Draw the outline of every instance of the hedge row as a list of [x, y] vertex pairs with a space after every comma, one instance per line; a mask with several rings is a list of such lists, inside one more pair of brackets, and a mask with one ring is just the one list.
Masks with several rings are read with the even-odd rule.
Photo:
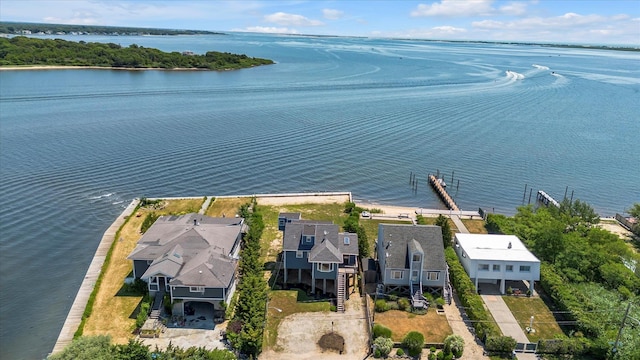
[[241, 275], [237, 290], [237, 301], [233, 320], [229, 324], [227, 328], [227, 335], [232, 345], [243, 354], [255, 359], [261, 353], [264, 325], [266, 320], [267, 286], [263, 273], [264, 263], [260, 260], [261, 246], [260, 241], [264, 227], [263, 219], [254, 198], [251, 204], [243, 204], [239, 211], [242, 217], [246, 219], [249, 229], [244, 238], [244, 243], [240, 255], [239, 271]]
[[481, 297], [477, 293], [474, 285], [461, 264], [453, 248], [447, 248], [445, 251], [446, 260], [449, 266], [451, 282], [456, 290], [462, 305], [465, 309], [467, 314], [472, 322], [478, 337], [483, 340], [488, 337], [497, 337], [502, 335], [499, 329], [492, 319], [485, 307]]

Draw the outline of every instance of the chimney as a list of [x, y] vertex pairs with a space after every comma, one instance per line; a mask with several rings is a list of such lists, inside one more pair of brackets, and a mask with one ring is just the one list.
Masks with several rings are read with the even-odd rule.
[[192, 225], [197, 226], [197, 219], [192, 220], [194, 221], [194, 224]]

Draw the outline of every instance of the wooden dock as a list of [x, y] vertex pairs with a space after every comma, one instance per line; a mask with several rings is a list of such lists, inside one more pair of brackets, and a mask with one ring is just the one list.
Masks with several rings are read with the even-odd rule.
[[555, 206], [559, 208], [560, 204], [552, 197], [544, 191], [540, 189], [537, 193], [537, 201], [541, 202], [542, 203], [546, 206], [548, 207], [550, 204]]
[[428, 176], [429, 182], [441, 199], [448, 208], [453, 211], [461, 211], [455, 203], [453, 199], [447, 192], [445, 188], [441, 185], [435, 175], [429, 174]]
[[73, 341], [74, 335], [78, 328], [90, 296], [93, 291], [96, 282], [101, 272], [104, 262], [114, 240], [116, 233], [128, 216], [132, 214], [139, 202], [139, 199], [134, 199], [105, 232], [87, 271], [80, 287], [55, 344], [51, 354], [56, 353], [61, 351]]

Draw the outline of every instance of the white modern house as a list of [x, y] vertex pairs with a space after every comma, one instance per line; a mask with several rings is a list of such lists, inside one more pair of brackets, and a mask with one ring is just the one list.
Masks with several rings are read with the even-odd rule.
[[455, 250], [465, 270], [478, 289], [478, 283], [490, 283], [499, 285], [500, 293], [505, 294], [505, 281], [528, 281], [530, 289], [533, 293], [534, 282], [540, 280], [540, 260], [531, 253], [517, 236], [511, 235], [483, 234], [468, 234], [456, 233], [455, 238]]

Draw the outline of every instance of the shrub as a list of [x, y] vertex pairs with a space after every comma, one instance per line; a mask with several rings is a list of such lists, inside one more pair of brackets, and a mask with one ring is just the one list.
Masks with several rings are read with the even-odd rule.
[[464, 341], [462, 337], [454, 334], [455, 335], [450, 335], [445, 338], [444, 343], [444, 348], [445, 352], [453, 354], [457, 359], [462, 355], [464, 348]]
[[400, 298], [397, 303], [400, 310], [410, 310], [410, 303], [408, 299], [406, 298]]
[[436, 360], [436, 354], [435, 352], [431, 352], [430, 354], [429, 352], [428, 359], [429, 360]]
[[155, 212], [150, 212], [152, 213], [147, 214], [141, 226], [141, 233], [145, 233], [155, 222], [159, 217]]
[[438, 360], [444, 360], [444, 356], [445, 356], [444, 352], [440, 351], [441, 352], [438, 352], [436, 357], [437, 359]]
[[374, 353], [374, 357], [376, 358], [380, 358], [381, 356], [381, 351], [379, 349], [375, 349]]
[[380, 355], [386, 357], [390, 352], [393, 347], [393, 341], [389, 338], [383, 337], [379, 337], [375, 339], [373, 344], [376, 351], [380, 353]]
[[139, 313], [137, 314], [136, 321], [136, 328], [141, 328], [144, 324], [147, 319], [151, 305], [148, 301], [148, 300], [143, 299], [142, 304], [141, 302]]
[[330, 311], [335, 312], [337, 312], [337, 306], [335, 305], [330, 305]]
[[390, 294], [388, 297], [390, 301], [396, 301], [398, 300], [398, 296], [394, 294]]
[[374, 324], [373, 329], [373, 337], [376, 338], [380, 337], [391, 338], [392, 336], [392, 330], [382, 325], [378, 324]]
[[445, 300], [441, 297], [439, 297], [435, 299], [435, 302], [438, 308], [443, 308], [444, 304], [445, 306]]
[[443, 358], [445, 359], [443, 360], [452, 360], [454, 355], [450, 353], [446, 354], [445, 354]]
[[386, 310], [399, 310], [400, 308], [398, 302], [387, 302], [386, 305]]
[[375, 311], [378, 312], [384, 312], [388, 310], [390, 310], [389, 309], [385, 300], [383, 299], [379, 299], [375, 301]]
[[405, 354], [404, 350], [401, 348], [400, 348], [396, 351], [396, 355], [399, 356], [404, 356]]
[[430, 348], [430, 352], [433, 353], [435, 353], [437, 351], [435, 346], [431, 346]]
[[417, 356], [421, 352], [424, 341], [424, 337], [421, 332], [414, 331], [410, 331], [404, 338], [402, 342], [403, 347], [406, 347], [410, 356]]
[[486, 339], [485, 346], [486, 350], [493, 352], [502, 353], [511, 353], [515, 348], [517, 343], [515, 339], [509, 336], [501, 336], [497, 337], [490, 337]]

